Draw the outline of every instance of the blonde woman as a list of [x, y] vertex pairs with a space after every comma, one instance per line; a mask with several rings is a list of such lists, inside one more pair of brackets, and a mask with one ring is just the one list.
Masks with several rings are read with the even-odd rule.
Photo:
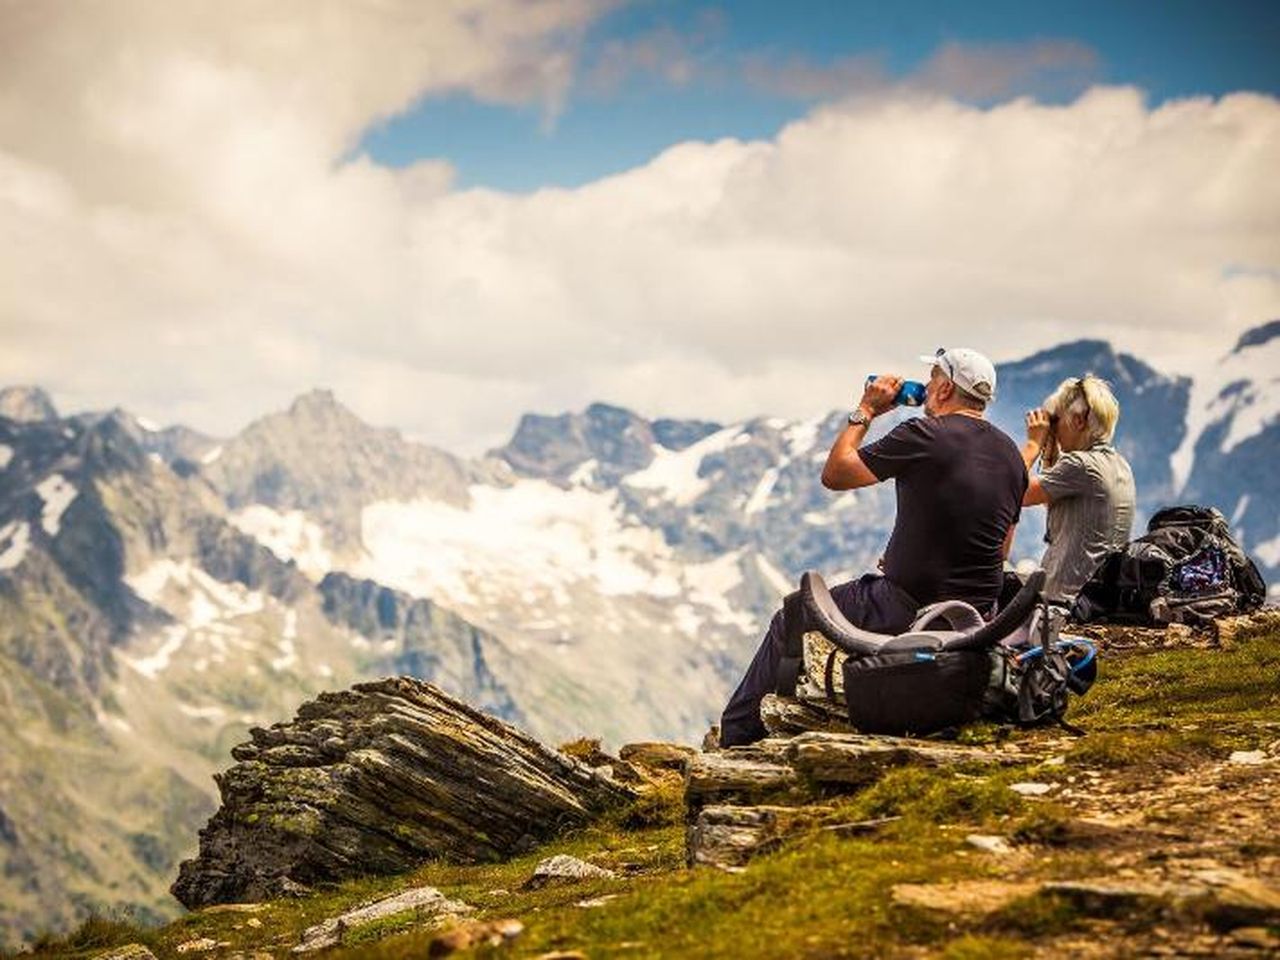
[[[1119, 416], [1119, 406], [1107, 382], [1090, 374], [1064, 381], [1046, 400], [1043, 408], [1027, 412], [1026, 418], [1027, 439], [1021, 453], [1030, 475], [1023, 506], [1047, 504], [1046, 550], [1041, 563], [1047, 574], [1045, 592], [1048, 599], [1070, 603], [1107, 553], [1123, 547], [1130, 541], [1137, 494], [1129, 462], [1111, 445]], [[1041, 461], [1038, 475], [1030, 472], [1037, 458]]]

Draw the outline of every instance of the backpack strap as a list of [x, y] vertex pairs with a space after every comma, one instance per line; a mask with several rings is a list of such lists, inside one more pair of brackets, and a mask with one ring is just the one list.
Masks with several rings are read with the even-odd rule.
[[839, 650], [833, 648], [826, 658], [824, 673], [824, 687], [828, 700], [836, 701], [837, 699], [834, 687], [834, 671], [836, 659], [840, 652]]

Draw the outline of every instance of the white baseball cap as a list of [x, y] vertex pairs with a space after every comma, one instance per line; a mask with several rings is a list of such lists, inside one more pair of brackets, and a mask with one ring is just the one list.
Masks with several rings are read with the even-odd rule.
[[921, 355], [920, 360], [932, 366], [939, 366], [948, 377], [963, 391], [979, 399], [989, 402], [995, 399], [996, 385], [996, 373], [994, 365], [986, 356], [970, 348], [940, 348], [932, 355]]

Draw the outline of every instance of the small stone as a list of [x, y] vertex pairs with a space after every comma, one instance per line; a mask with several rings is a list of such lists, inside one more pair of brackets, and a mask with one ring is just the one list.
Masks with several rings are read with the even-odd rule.
[[990, 835], [971, 834], [966, 836], [966, 843], [985, 852], [1002, 856], [1007, 856], [1015, 852], [1009, 843], [1002, 837]]
[[561, 854], [545, 859], [538, 863], [532, 875], [524, 885], [524, 889], [536, 889], [554, 882], [569, 882], [587, 879], [612, 879], [616, 877], [614, 871], [597, 866], [575, 857]]
[[1265, 752], [1261, 750], [1255, 750], [1253, 751], [1235, 751], [1231, 753], [1228, 759], [1230, 763], [1246, 765], [1255, 765], [1267, 762], [1267, 756]]
[[947, 913], [985, 915], [996, 911], [1014, 900], [1034, 892], [1037, 884], [1028, 882], [1016, 883], [988, 880], [977, 880], [940, 884], [898, 884], [893, 886], [891, 894], [895, 903]]
[[689, 746], [662, 742], [640, 742], [623, 745], [619, 750], [619, 758], [640, 767], [655, 769], [683, 770], [688, 760], [696, 752]]
[[580, 951], [553, 951], [538, 955], [534, 960], [588, 960], [587, 955]]
[[256, 917], [252, 917], [246, 922], [246, 926], [256, 929], [261, 928], [263, 925], [262, 921]]
[[596, 908], [604, 906], [610, 901], [618, 898], [619, 894], [608, 894], [598, 897], [575, 902], [575, 906], [586, 909]]
[[1066, 759], [1064, 755], [1057, 755], [1052, 757], [1051, 757], [1044, 761], [1044, 766], [1063, 766]]
[[1010, 785], [1010, 789], [1022, 796], [1041, 796], [1050, 792], [1053, 788], [1051, 784], [1036, 782], [1018, 782]]
[[180, 953], [199, 952], [203, 952], [215, 949], [219, 946], [218, 941], [206, 937], [187, 941], [176, 946], [176, 952]]
[[425, 920], [457, 915], [472, 910], [468, 904], [446, 898], [438, 889], [420, 886], [349, 911], [337, 917], [330, 918], [305, 930], [301, 942], [292, 949], [294, 953], [311, 952], [339, 944], [348, 929], [411, 910]]

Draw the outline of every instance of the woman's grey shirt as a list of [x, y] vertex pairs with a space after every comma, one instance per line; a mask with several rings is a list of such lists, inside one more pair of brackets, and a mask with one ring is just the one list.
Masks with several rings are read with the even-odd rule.
[[1065, 452], [1053, 466], [1040, 474], [1040, 483], [1048, 497], [1046, 541], [1048, 545], [1041, 564], [1047, 575], [1045, 594], [1051, 599], [1066, 601], [1073, 599], [1108, 552], [1124, 547], [1130, 540], [1135, 509], [1136, 491], [1131, 466], [1109, 443], [1097, 442], [1085, 450]]

